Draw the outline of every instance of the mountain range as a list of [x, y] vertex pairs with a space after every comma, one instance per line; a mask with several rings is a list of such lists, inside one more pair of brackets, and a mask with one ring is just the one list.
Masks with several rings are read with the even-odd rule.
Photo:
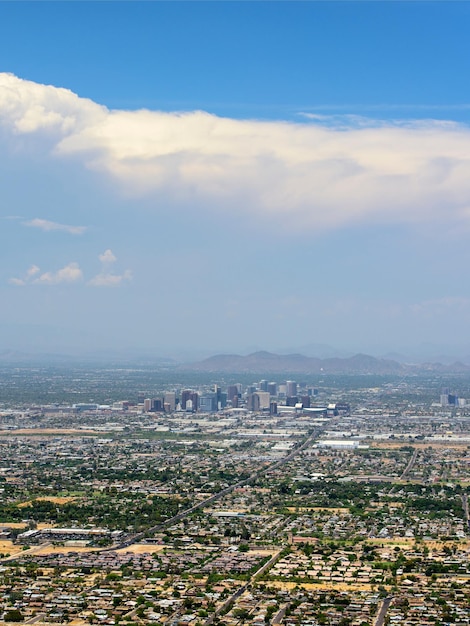
[[364, 354], [357, 354], [351, 357], [343, 358], [336, 357], [326, 358], [307, 357], [301, 354], [294, 354], [282, 355], [264, 351], [258, 351], [246, 356], [234, 354], [223, 354], [213, 356], [198, 362], [181, 366], [181, 369], [205, 372], [221, 372], [284, 373], [282, 372], [321, 374], [360, 374], [395, 375], [426, 371], [431, 372], [468, 372], [470, 367], [462, 363], [454, 363], [447, 366], [440, 363], [425, 363], [417, 365], [404, 364], [392, 359], [378, 358]]
[[0, 366], [27, 366], [35, 364], [50, 365], [87, 365], [94, 366], [102, 364], [121, 366], [125, 364], [147, 367], [168, 368], [178, 371], [185, 371], [274, 374], [285, 373], [402, 375], [426, 373], [458, 374], [470, 372], [470, 365], [457, 359], [430, 360], [425, 362], [407, 360], [399, 354], [390, 354], [386, 357], [376, 357], [362, 353], [344, 356], [335, 355], [323, 357], [306, 355], [298, 352], [287, 354], [282, 354], [260, 350], [255, 351], [245, 356], [237, 354], [220, 354], [197, 360], [188, 355], [175, 358], [160, 356], [156, 353], [100, 352], [80, 356], [67, 354], [47, 353], [34, 354], [11, 350], [0, 350]]

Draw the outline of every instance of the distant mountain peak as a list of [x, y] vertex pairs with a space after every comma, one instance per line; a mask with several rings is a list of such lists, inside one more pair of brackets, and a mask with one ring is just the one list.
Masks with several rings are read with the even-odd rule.
[[237, 372], [270, 373], [280, 373], [284, 372], [297, 373], [337, 373], [392, 374], [402, 374], [404, 370], [400, 363], [390, 360], [380, 359], [364, 354], [358, 354], [349, 358], [331, 358], [321, 359], [298, 354], [281, 355], [265, 351], [258, 351], [246, 356], [236, 355], [216, 355], [202, 361], [185, 366], [185, 369], [204, 371]]

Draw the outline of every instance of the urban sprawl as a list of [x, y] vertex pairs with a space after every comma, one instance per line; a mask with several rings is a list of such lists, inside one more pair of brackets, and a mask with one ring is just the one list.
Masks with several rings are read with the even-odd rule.
[[385, 624], [470, 625], [470, 540], [468, 498], [470, 479], [470, 407], [463, 398], [470, 397], [470, 383], [465, 377], [411, 376], [305, 376], [303, 381], [265, 378], [252, 383], [249, 376], [189, 375], [175, 385], [178, 372], [144, 369], [38, 367], [0, 367], [0, 618], [3, 622], [126, 625], [190, 625], [381, 626]]

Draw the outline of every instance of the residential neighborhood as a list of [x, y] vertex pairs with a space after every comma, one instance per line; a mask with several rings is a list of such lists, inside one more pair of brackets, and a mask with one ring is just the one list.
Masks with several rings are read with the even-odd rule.
[[0, 418], [1, 484], [0, 561], [1, 616], [4, 622], [94, 624], [231, 625], [251, 624], [369, 626], [388, 624], [470, 624], [470, 547], [468, 497], [470, 457], [470, 416], [464, 403], [449, 408], [435, 391], [384, 384], [372, 387], [297, 387], [304, 400], [291, 405], [279, 382], [266, 409], [248, 410], [246, 404], [266, 383], [232, 387], [237, 401], [225, 399], [223, 391], [215, 390], [222, 399], [212, 411], [181, 410], [181, 391], [163, 392], [175, 406], [153, 410], [148, 404], [124, 400], [117, 406], [3, 406]]

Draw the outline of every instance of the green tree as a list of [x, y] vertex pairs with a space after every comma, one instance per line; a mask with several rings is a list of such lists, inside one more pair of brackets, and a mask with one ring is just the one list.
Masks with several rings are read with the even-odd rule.
[[20, 622], [24, 620], [24, 617], [19, 609], [11, 609], [6, 612], [4, 616], [4, 621], [7, 622]]

